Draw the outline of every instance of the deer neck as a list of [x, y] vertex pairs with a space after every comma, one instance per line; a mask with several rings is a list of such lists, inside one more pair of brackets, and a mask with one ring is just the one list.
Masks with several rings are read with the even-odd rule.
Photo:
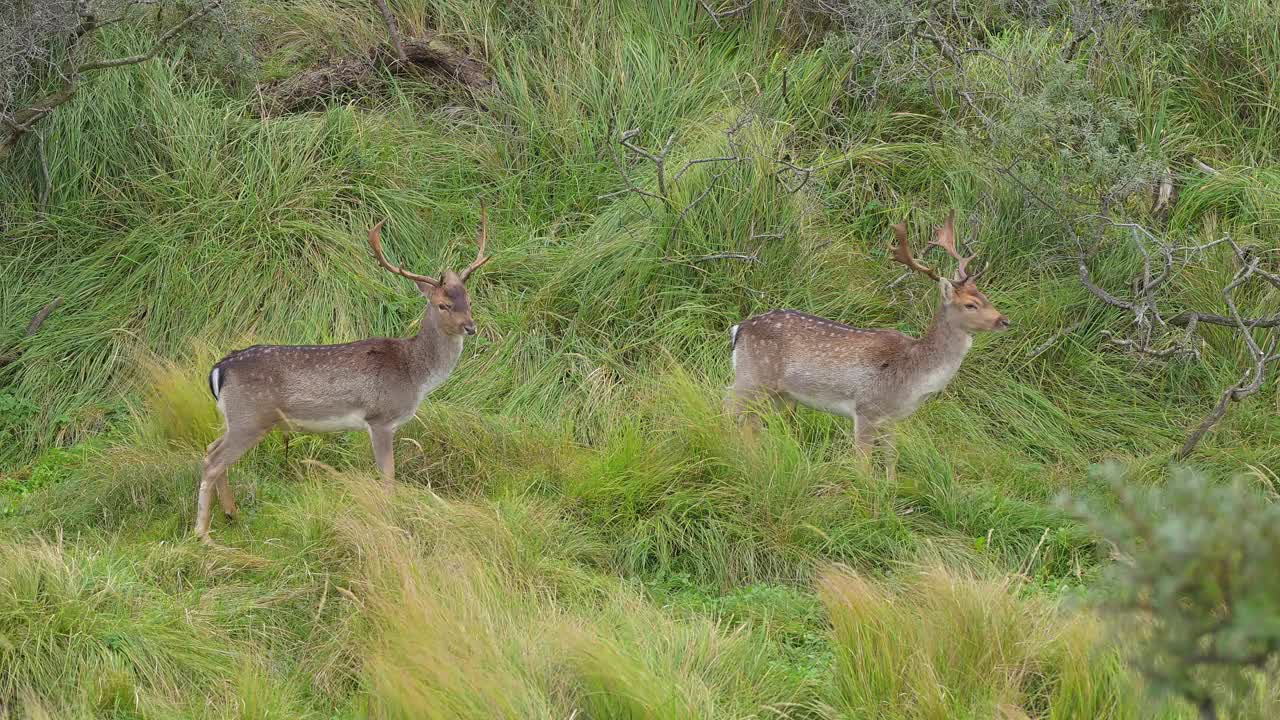
[[410, 341], [411, 355], [415, 369], [422, 375], [448, 374], [456, 364], [462, 351], [463, 339], [462, 335], [449, 335], [443, 331], [440, 314], [437, 308], [429, 302], [423, 316], [418, 333]]
[[916, 343], [913, 349], [911, 364], [915, 373], [925, 385], [930, 385], [928, 392], [936, 392], [948, 382], [958, 369], [973, 342], [971, 333], [959, 326], [953, 313], [947, 306], [943, 306], [935, 316], [928, 330]]

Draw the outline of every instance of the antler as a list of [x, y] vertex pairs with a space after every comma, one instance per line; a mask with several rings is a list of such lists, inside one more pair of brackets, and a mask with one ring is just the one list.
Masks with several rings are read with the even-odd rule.
[[910, 250], [906, 222], [893, 225], [897, 241], [896, 245], [893, 249], [892, 260], [902, 264], [915, 271], [926, 275], [936, 282], [941, 279], [935, 270], [924, 265], [914, 258]]
[[430, 277], [413, 273], [390, 263], [384, 256], [381, 241], [381, 229], [386, 220], [377, 223], [369, 232], [369, 243], [377, 260], [383, 268], [393, 273], [412, 280], [425, 283], [434, 287], [440, 287], [440, 282]]
[[954, 225], [955, 211], [951, 210], [944, 224], [935, 228], [935, 238], [928, 245], [941, 247], [958, 262], [953, 281], [957, 284], [976, 279], [979, 273], [969, 274], [967, 270], [968, 264], [976, 258], [976, 254], [968, 257], [962, 257], [958, 252], [955, 245], [955, 236]]
[[487, 237], [487, 216], [486, 209], [483, 203], [481, 205], [481, 217], [480, 228], [478, 238], [478, 250], [476, 259], [464, 270], [459, 275], [460, 280], [465, 282], [473, 271], [482, 266], [490, 260], [490, 257], [485, 255], [485, 248]]

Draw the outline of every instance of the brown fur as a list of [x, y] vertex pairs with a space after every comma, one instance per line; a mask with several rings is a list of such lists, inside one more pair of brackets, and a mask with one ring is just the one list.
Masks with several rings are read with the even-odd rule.
[[938, 279], [943, 301], [928, 330], [917, 339], [892, 329], [858, 328], [793, 310], [775, 310], [747, 319], [733, 329], [732, 349], [735, 379], [727, 398], [728, 410], [736, 417], [749, 419], [753, 431], [759, 422], [750, 406], [763, 400], [779, 405], [797, 403], [853, 419], [858, 448], [868, 456], [877, 437], [891, 423], [911, 415], [928, 396], [943, 389], [959, 367], [972, 342], [973, 333], [1007, 329], [1009, 322], [976, 287], [971, 276], [960, 280]]
[[417, 336], [409, 339], [374, 338], [338, 345], [298, 346], [256, 346], [228, 355], [211, 368], [210, 388], [226, 421], [227, 431], [207, 448], [197, 507], [196, 535], [208, 542], [212, 495], [216, 491], [225, 514], [233, 518], [237, 509], [227, 479], [228, 468], [278, 426], [286, 431], [325, 432], [365, 429], [369, 433], [377, 464], [388, 489], [394, 480], [393, 440], [396, 429], [413, 417], [424, 396], [448, 378], [460, 357], [464, 336], [477, 332], [463, 278], [484, 262], [482, 233], [481, 254], [463, 276], [449, 271], [438, 281], [422, 276], [411, 276], [428, 301]]

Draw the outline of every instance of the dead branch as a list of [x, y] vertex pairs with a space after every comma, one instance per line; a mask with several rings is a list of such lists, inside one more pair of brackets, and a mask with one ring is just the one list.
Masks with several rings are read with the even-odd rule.
[[425, 73], [449, 80], [473, 91], [485, 90], [492, 83], [484, 63], [433, 34], [428, 34], [422, 38], [400, 39], [404, 60], [382, 48], [375, 48], [365, 57], [347, 59], [309, 70], [287, 79], [259, 86], [258, 91], [263, 100], [260, 112], [263, 116], [293, 112], [312, 105], [321, 100], [373, 86], [378, 80], [379, 71], [385, 69], [393, 75], [410, 76]]
[[[1192, 452], [1204, 436], [1224, 417], [1231, 402], [1238, 402], [1257, 392], [1264, 382], [1266, 369], [1280, 358], [1275, 350], [1280, 338], [1272, 335], [1268, 351], [1262, 351], [1253, 335], [1256, 330], [1271, 330], [1280, 326], [1280, 315], [1247, 318], [1239, 311], [1234, 298], [1235, 291], [1249, 281], [1262, 281], [1280, 290], [1280, 275], [1260, 269], [1260, 261], [1228, 235], [1199, 245], [1182, 245], [1160, 238], [1138, 223], [1113, 221], [1109, 215], [1110, 200], [1103, 196], [1096, 212], [1069, 219], [1022, 181], [1011, 167], [996, 167], [996, 171], [1010, 179], [1021, 188], [1026, 196], [1044, 208], [1076, 244], [1079, 253], [1075, 259], [1080, 283], [1104, 305], [1124, 311], [1131, 316], [1128, 338], [1109, 332], [1102, 333], [1105, 344], [1145, 358], [1168, 359], [1183, 356], [1200, 361], [1200, 340], [1195, 332], [1201, 323], [1233, 328], [1250, 353], [1253, 364], [1240, 380], [1224, 391], [1214, 409], [1189, 435], [1175, 457], [1182, 460]], [[1192, 258], [1220, 244], [1229, 244], [1235, 255], [1239, 270], [1222, 293], [1231, 314], [1226, 315], [1198, 310], [1184, 310], [1170, 317], [1165, 316], [1159, 293]], [[1101, 247], [1107, 227], [1128, 229], [1135, 247], [1142, 258], [1141, 274], [1130, 283], [1130, 298], [1123, 298], [1103, 288], [1093, 281], [1088, 264], [1093, 253]], [[1094, 236], [1091, 248], [1087, 248], [1075, 226], [1083, 220], [1094, 221]], [[1056, 336], [1031, 352], [1032, 357], [1041, 353], [1061, 337]], [[1152, 272], [1154, 257], [1160, 258], [1160, 270]], [[1169, 335], [1172, 328], [1182, 329], [1178, 336]]]
[[[725, 131], [730, 153], [718, 156], [688, 160], [673, 177], [667, 178], [667, 163], [678, 136], [674, 133], [670, 134], [660, 150], [656, 152], [634, 142], [641, 132], [639, 127], [623, 132], [616, 140], [626, 151], [654, 165], [657, 193], [639, 187], [633, 180], [628, 169], [625, 157], [620, 157], [618, 153], [610, 153], [624, 184], [623, 189], [602, 195], [597, 199], [606, 199], [630, 193], [658, 200], [670, 211], [675, 210], [670, 191], [691, 168], [698, 165], [724, 163], [738, 163], [741, 159], [736, 142], [736, 133], [752, 120], [750, 115], [746, 115]], [[690, 202], [680, 209], [672, 226], [673, 235], [691, 209], [707, 198], [727, 169], [715, 173], [700, 193]]]
[[41, 184], [37, 204], [37, 211], [43, 214], [46, 210], [52, 187], [52, 182], [47, 157], [44, 137], [44, 133], [36, 132], [37, 144], [37, 152], [40, 165], [41, 175]]
[[[49, 316], [61, 305], [62, 301], [61, 297], [55, 297], [40, 310], [30, 321], [25, 331], [22, 339], [26, 340], [38, 332]], [[17, 361], [21, 357], [23, 350], [19, 348], [0, 356], [0, 368]]]
[[1066, 337], [1073, 333], [1083, 325], [1084, 321], [1080, 320], [1063, 329], [1041, 344], [1027, 353], [1027, 359], [1034, 359], [1045, 353], [1054, 345]]
[[1202, 171], [1210, 175], [1216, 176], [1220, 174], [1218, 170], [1208, 165], [1199, 159], [1193, 159], [1194, 164]]
[[754, 254], [737, 253], [730, 252], [726, 253], [721, 253], [706, 255], [688, 259], [688, 262], [696, 263], [717, 260], [737, 260], [752, 263], [757, 263], [761, 261], [758, 256]]
[[722, 23], [720, 22], [722, 18], [730, 18], [738, 16], [750, 9], [754, 3], [754, 0], [749, 0], [737, 7], [724, 10], [715, 10], [705, 1], [699, 0], [699, 4], [703, 9], [712, 19], [718, 29], [723, 29]]
[[[1280, 358], [1275, 352], [1280, 336], [1272, 335], [1265, 351], [1254, 336], [1256, 330], [1280, 327], [1280, 316], [1246, 317], [1240, 311], [1235, 298], [1236, 290], [1252, 281], [1262, 281], [1280, 289], [1280, 275], [1260, 269], [1261, 259], [1227, 236], [1200, 245], [1180, 246], [1161, 240], [1141, 225], [1111, 221], [1104, 211], [1081, 219], [1096, 219], [1099, 239], [1106, 226], [1129, 229], [1134, 243], [1143, 259], [1141, 274], [1131, 284], [1132, 300], [1121, 299], [1090, 281], [1085, 254], [1079, 260], [1080, 278], [1086, 289], [1109, 306], [1125, 310], [1132, 314], [1131, 337], [1119, 337], [1109, 331], [1102, 334], [1107, 344], [1145, 357], [1164, 359], [1183, 356], [1200, 359], [1199, 345], [1195, 330], [1201, 323], [1233, 328], [1252, 359], [1252, 365], [1236, 383], [1224, 390], [1214, 408], [1188, 436], [1174, 457], [1180, 460], [1188, 457], [1207, 433], [1225, 417], [1231, 403], [1240, 401], [1258, 392], [1264, 382], [1268, 366]], [[1238, 268], [1230, 283], [1223, 288], [1222, 295], [1229, 312], [1225, 315], [1197, 310], [1186, 310], [1166, 319], [1160, 307], [1158, 291], [1172, 279], [1178, 267], [1186, 267], [1192, 256], [1223, 243], [1228, 244], [1234, 253]], [[1168, 334], [1165, 328], [1185, 328], [1181, 336], [1167, 340], [1162, 348], [1155, 344]], [[1153, 245], [1163, 262], [1160, 271], [1153, 275], [1152, 256], [1147, 244]], [[1181, 263], [1174, 258], [1181, 254]]]
[[384, 21], [387, 26], [390, 40], [399, 62], [404, 63], [408, 63], [408, 57], [403, 45], [397, 23], [387, 4], [386, 0], [374, 0], [383, 17]]
[[1151, 212], [1156, 215], [1166, 214], [1170, 210], [1174, 187], [1174, 182], [1172, 172], [1170, 168], [1166, 168], [1161, 180], [1156, 189], [1156, 198]]
[[794, 187], [786, 186], [786, 190], [789, 194], [793, 194], [799, 191], [805, 187], [816, 170], [811, 167], [800, 167], [792, 163], [787, 156], [774, 161], [783, 166], [786, 169], [800, 176], [800, 180]]
[[131, 56], [88, 62], [79, 62], [77, 58], [79, 48], [84, 38], [105, 26], [120, 21], [133, 3], [127, 4], [121, 16], [107, 21], [99, 21], [85, 3], [77, 3], [80, 23], [71, 33], [71, 42], [67, 50], [66, 68], [61, 71], [63, 87], [40, 98], [14, 113], [12, 117], [3, 119], [7, 130], [0, 144], [0, 158], [11, 151], [22, 137], [33, 129], [34, 125], [75, 96], [81, 73], [142, 63], [155, 58], [172, 40], [199, 20], [221, 6], [223, 0], [212, 0], [161, 35], [146, 53]]

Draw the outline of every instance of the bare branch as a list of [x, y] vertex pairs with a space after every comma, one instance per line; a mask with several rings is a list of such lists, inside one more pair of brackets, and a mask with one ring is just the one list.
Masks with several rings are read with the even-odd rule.
[[[1246, 325], [1233, 298], [1234, 290], [1242, 285], [1256, 272], [1260, 259], [1255, 257], [1241, 268], [1231, 282], [1223, 290], [1224, 299], [1239, 330], [1238, 334], [1242, 336], [1254, 360], [1254, 365], [1236, 384], [1224, 392], [1215, 408], [1188, 437], [1175, 457], [1180, 460], [1188, 457], [1202, 439], [1225, 415], [1231, 402], [1238, 402], [1255, 393], [1260, 389], [1265, 378], [1266, 367], [1273, 357], [1280, 338], [1273, 335], [1267, 351], [1262, 350], [1254, 338], [1250, 328]], [[1246, 253], [1233, 241], [1232, 246], [1239, 258], [1243, 261]]]
[[387, 26], [391, 43], [398, 59], [400, 63], [408, 63], [408, 58], [403, 45], [397, 23], [385, 0], [374, 0], [383, 17], [384, 21]]
[[[40, 310], [30, 321], [24, 333], [23, 339], [29, 338], [38, 332], [51, 313], [53, 313], [61, 304], [63, 300], [59, 297], [55, 297]], [[24, 351], [20, 348], [6, 354], [0, 355], [0, 368], [17, 361]]]
[[40, 329], [51, 313], [55, 311], [62, 303], [61, 297], [55, 297], [35, 315], [29, 323], [24, 334], [24, 338], [28, 338], [34, 335]]
[[147, 53], [127, 57], [81, 64], [76, 67], [76, 72], [81, 72], [140, 63], [154, 58], [160, 50], [182, 31], [217, 8], [222, 4], [222, 0], [212, 0], [202, 8], [191, 14], [160, 37]]
[[66, 66], [60, 72], [64, 86], [33, 102], [8, 118], [0, 118], [9, 129], [0, 142], [0, 158], [13, 149], [22, 136], [31, 131], [34, 125], [50, 114], [53, 110], [71, 100], [75, 95], [80, 74], [91, 71], [137, 64], [153, 59], [171, 41], [194, 23], [222, 5], [223, 0], [212, 0], [172, 27], [159, 38], [145, 54], [81, 63], [77, 58], [80, 45], [84, 38], [105, 26], [121, 21], [135, 3], [127, 3], [121, 15], [101, 23], [84, 2], [77, 5], [79, 23], [70, 33], [71, 40], [66, 53]]
[[707, 197], [716, 186], [717, 181], [726, 171], [722, 170], [714, 175], [700, 194], [692, 201], [681, 210], [673, 226], [673, 235], [674, 229], [680, 225], [684, 218], [691, 209]]
[[787, 186], [786, 190], [789, 194], [793, 194], [804, 188], [807, 184], [815, 171], [813, 167], [800, 167], [792, 163], [787, 157], [774, 160], [779, 164], [792, 171], [800, 175], [800, 180], [798, 184], [793, 187]]
[[1218, 170], [1208, 165], [1196, 157], [1193, 161], [1196, 166], [1202, 171], [1210, 175], [1216, 176], [1220, 174]]
[[52, 188], [52, 182], [46, 152], [44, 134], [36, 132], [37, 144], [37, 151], [41, 172], [41, 186], [37, 202], [37, 206], [38, 212], [43, 213], [46, 211], [49, 198]]
[[699, 0], [699, 4], [703, 9], [712, 19], [718, 29], [724, 29], [720, 18], [729, 18], [738, 16], [751, 8], [755, 0], [748, 0], [743, 4], [737, 7], [726, 10], [715, 10], [705, 1]]
[[672, 177], [672, 182], [678, 182], [685, 172], [695, 165], [706, 163], [732, 161], [738, 161], [740, 158], [734, 155], [726, 155], [714, 157], [698, 159], [689, 161]]
[[727, 259], [736, 260], [752, 263], [757, 263], [761, 261], [758, 256], [754, 254], [735, 253], [731, 252], [727, 253], [720, 253], [707, 255], [688, 259], [687, 262], [693, 263]]
[[1047, 352], [1054, 345], [1077, 330], [1085, 323], [1084, 319], [1076, 322], [1056, 333], [1043, 343], [1027, 353], [1027, 359], [1033, 359]]

